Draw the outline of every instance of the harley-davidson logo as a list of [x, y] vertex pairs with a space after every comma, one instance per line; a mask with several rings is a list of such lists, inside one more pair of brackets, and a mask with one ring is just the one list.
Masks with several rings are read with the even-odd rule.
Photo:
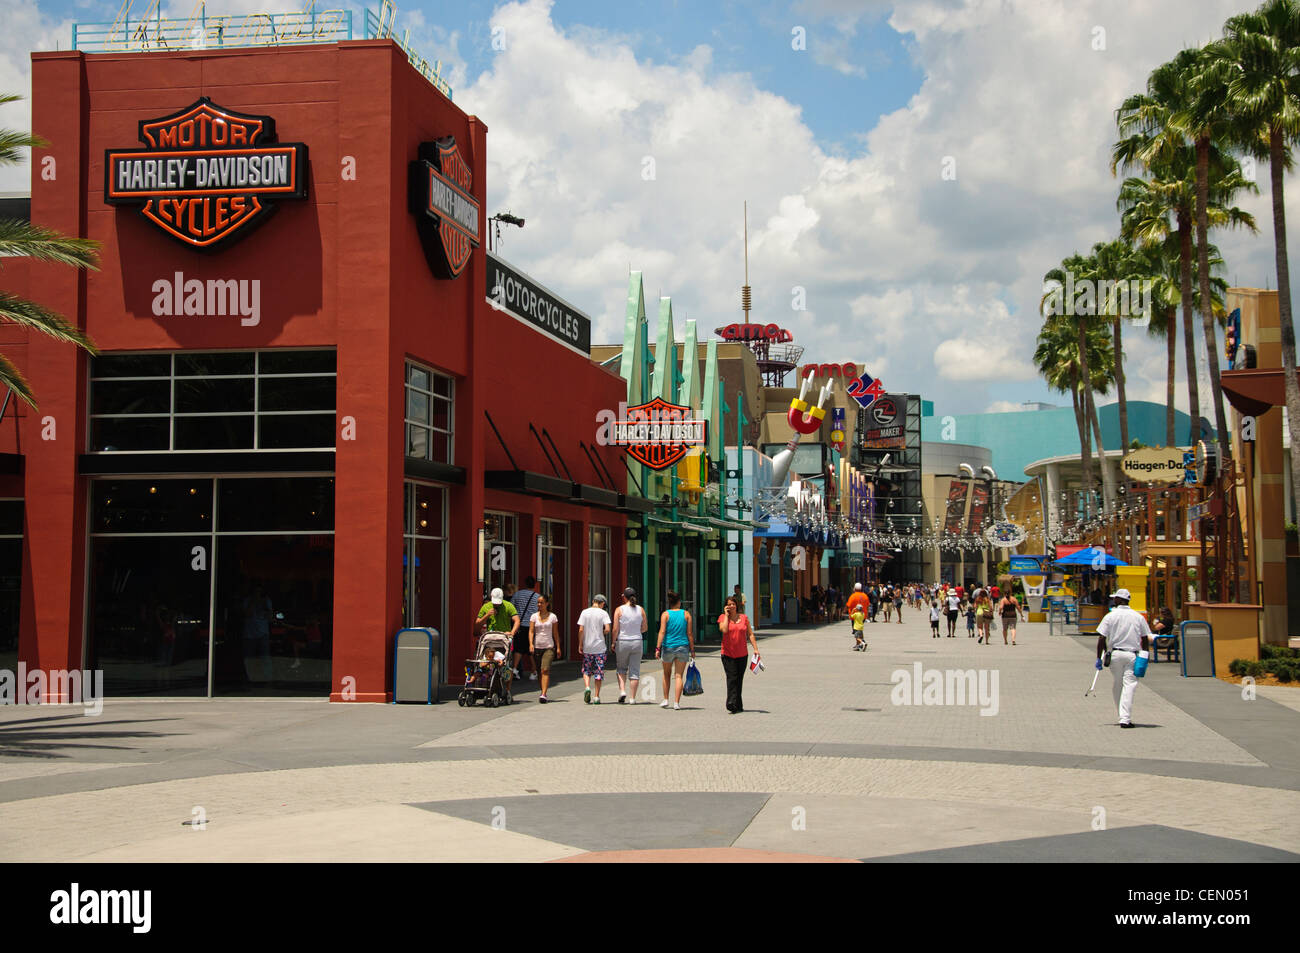
[[463, 272], [469, 261], [474, 247], [479, 245], [480, 207], [472, 192], [473, 183], [472, 170], [460, 152], [453, 136], [420, 145], [418, 160], [410, 165], [411, 209], [417, 216], [419, 233], [431, 268], [439, 278], [456, 278]]
[[300, 143], [276, 143], [274, 119], [243, 114], [218, 106], [205, 96], [187, 108], [167, 117], [139, 122], [139, 137], [145, 149], [105, 150], [105, 201], [110, 204], [139, 205], [145, 218], [185, 245], [200, 250], [211, 250], [243, 237], [275, 211], [274, 199], [300, 199], [306, 196], [307, 146]]
[[613, 444], [625, 446], [632, 457], [652, 469], [661, 470], [676, 464], [693, 448], [703, 446], [706, 441], [707, 420], [690, 418], [691, 408], [669, 403], [659, 397], [649, 402], [627, 408], [625, 418], [613, 422]]

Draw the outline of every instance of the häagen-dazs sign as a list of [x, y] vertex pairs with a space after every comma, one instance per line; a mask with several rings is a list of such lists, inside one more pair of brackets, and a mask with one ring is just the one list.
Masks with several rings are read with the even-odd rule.
[[1140, 482], [1171, 484], [1183, 481], [1185, 473], [1182, 448], [1172, 447], [1160, 447], [1158, 448], [1145, 448], [1130, 452], [1122, 460], [1121, 466], [1124, 473], [1129, 479]]

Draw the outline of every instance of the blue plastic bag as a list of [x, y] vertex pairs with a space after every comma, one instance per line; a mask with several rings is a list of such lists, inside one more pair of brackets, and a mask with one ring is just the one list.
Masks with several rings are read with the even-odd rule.
[[1134, 673], [1137, 678], [1142, 678], [1146, 673], [1149, 662], [1149, 658], [1147, 653], [1144, 651], [1138, 653], [1135, 659], [1134, 668]]
[[702, 678], [699, 670], [693, 658], [688, 664], [684, 679], [683, 694], [689, 696], [699, 695], [703, 693]]

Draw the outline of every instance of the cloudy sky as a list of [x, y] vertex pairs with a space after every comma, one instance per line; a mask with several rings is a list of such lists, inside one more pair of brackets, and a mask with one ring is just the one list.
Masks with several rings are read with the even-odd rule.
[[[1008, 409], [1027, 399], [1064, 403], [1038, 380], [1031, 365], [1043, 274], [1068, 254], [1116, 236], [1116, 181], [1107, 170], [1116, 106], [1177, 50], [1217, 36], [1226, 17], [1254, 7], [1248, 0], [957, 0], [742, 2], [468, 0], [455, 4], [401, 2], [397, 25], [430, 60], [440, 59], [458, 105], [489, 124], [489, 212], [509, 209], [528, 222], [504, 235], [502, 254], [592, 314], [594, 343], [621, 341], [628, 270], [643, 270], [649, 296], [670, 295], [678, 322], [693, 317], [705, 331], [739, 320], [743, 277], [742, 202], [749, 201], [749, 253], [756, 319], [789, 328], [816, 361], [857, 360], [894, 390], [922, 393], [941, 414]], [[0, 89], [30, 92], [29, 50], [69, 47], [72, 22], [112, 21], [117, 0], [6, 0], [7, 29], [0, 37]], [[1260, 167], [1261, 194], [1241, 199], [1265, 227], [1259, 235], [1219, 233], [1231, 284], [1274, 287], [1267, 167]], [[1127, 367], [1131, 397], [1164, 401], [1164, 347], [1131, 333]], [[210, 0], [208, 13], [294, 9], [293, 0]], [[7, 127], [28, 122], [25, 103], [0, 110]], [[26, 189], [26, 171], [0, 173], [0, 189]], [[1296, 182], [1288, 177], [1289, 220], [1296, 223]], [[187, 17], [192, 3], [180, 0], [170, 10]]]

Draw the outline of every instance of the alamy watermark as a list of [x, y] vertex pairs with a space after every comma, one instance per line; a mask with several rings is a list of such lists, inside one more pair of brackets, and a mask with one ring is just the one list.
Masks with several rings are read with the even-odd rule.
[[1043, 312], [1045, 316], [1061, 315], [1072, 316], [1117, 316], [1148, 320], [1152, 309], [1153, 280], [1076, 279], [1072, 272], [1066, 271], [1064, 283], [1054, 278], [1043, 283]]
[[83, 704], [87, 717], [102, 714], [104, 694], [103, 685], [104, 670], [60, 670], [28, 669], [25, 662], [19, 662], [17, 672], [0, 668], [0, 705], [48, 704], [52, 703]]
[[999, 712], [999, 672], [995, 670], [954, 670], [924, 669], [921, 662], [915, 662], [912, 670], [898, 669], [891, 674], [891, 703], [897, 706], [978, 706], [980, 716], [993, 716]]

